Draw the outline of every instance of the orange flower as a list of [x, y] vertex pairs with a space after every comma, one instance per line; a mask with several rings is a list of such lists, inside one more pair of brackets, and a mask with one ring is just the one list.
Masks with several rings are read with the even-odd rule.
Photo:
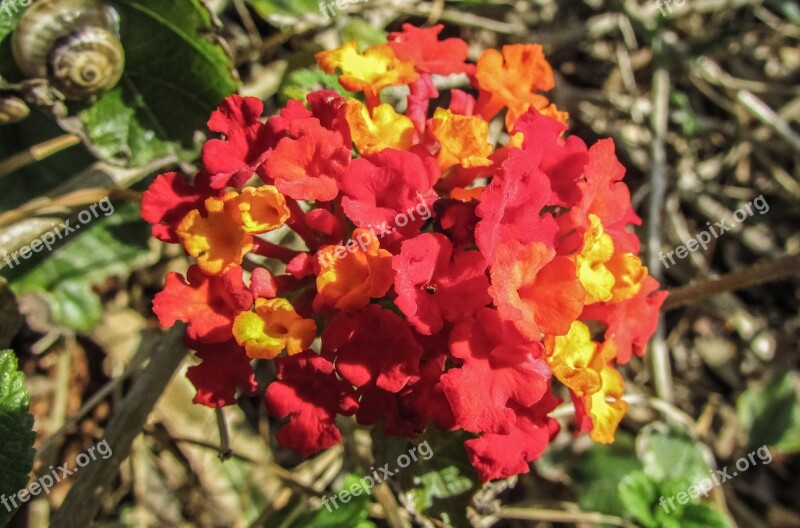
[[517, 44], [504, 46], [501, 53], [492, 49], [484, 51], [477, 61], [476, 78], [480, 92], [475, 113], [490, 121], [504, 106], [509, 109], [506, 119], [507, 130], [512, 131], [515, 120], [532, 107], [563, 122], [568, 118], [567, 113], [559, 112], [545, 96], [535, 93], [538, 90], [548, 91], [554, 87], [554, 77], [552, 69], [544, 56], [541, 45], [535, 44]]
[[515, 241], [498, 246], [491, 270], [491, 286], [489, 291], [502, 318], [512, 321], [521, 333], [534, 340], [542, 340], [542, 334], [555, 335], [566, 335], [572, 322], [580, 315], [584, 305], [585, 292], [578, 279], [574, 263], [568, 258], [556, 255], [554, 250], [541, 243], [532, 243], [527, 246]]
[[258, 298], [255, 304], [255, 313], [248, 311], [240, 313], [233, 322], [233, 333], [237, 342], [245, 348], [248, 357], [255, 359], [272, 359], [279, 355], [284, 348], [290, 356], [301, 352], [309, 347], [315, 338], [317, 329], [316, 323], [310, 319], [304, 319], [298, 315], [289, 301], [283, 298], [266, 299]]
[[187, 252], [198, 260], [198, 264], [203, 271], [209, 274], [218, 275], [224, 273], [234, 265], [241, 265], [244, 255], [252, 250], [254, 242], [253, 235], [268, 232], [283, 226], [290, 216], [284, 196], [269, 184], [258, 188], [244, 188], [241, 194], [235, 191], [228, 192], [224, 198], [211, 197], [205, 200], [206, 216], [196, 209], [189, 212], [180, 223], [176, 231]]
[[350, 127], [353, 142], [361, 155], [369, 155], [388, 148], [407, 150], [412, 146], [415, 131], [413, 122], [407, 117], [397, 113], [390, 104], [381, 104], [373, 110], [372, 117], [364, 105], [358, 101], [350, 99], [345, 104], [345, 117]]
[[243, 258], [253, 247], [253, 237], [242, 229], [241, 225], [237, 223], [224, 211], [224, 199], [211, 197], [205, 200], [206, 216], [201, 215], [200, 211], [195, 209], [189, 212], [180, 223], [176, 231], [180, 240], [189, 254], [197, 259], [199, 267], [208, 274], [217, 275], [223, 274], [233, 266], [241, 265]]
[[645, 279], [648, 277], [648, 269], [642, 263], [639, 257], [632, 253], [624, 253], [616, 252], [606, 264], [607, 267], [615, 278], [615, 283], [610, 302], [615, 303], [624, 301], [636, 296], [639, 292]]
[[365, 307], [371, 298], [379, 298], [386, 294], [393, 282], [392, 255], [388, 251], [381, 249], [378, 241], [370, 230], [356, 229], [347, 245], [339, 246], [325, 246], [317, 256], [321, 269], [316, 281], [319, 296], [317, 301], [325, 305], [331, 305], [340, 310], [355, 310]]
[[399, 60], [390, 46], [385, 44], [370, 47], [360, 54], [355, 41], [350, 41], [335, 49], [318, 53], [316, 59], [321, 68], [327, 73], [333, 73], [338, 68], [342, 73], [338, 80], [344, 88], [352, 92], [364, 91], [368, 109], [373, 109], [380, 104], [379, 92], [387, 86], [414, 83], [420, 76], [416, 73], [414, 63]]
[[492, 152], [492, 146], [488, 140], [489, 127], [488, 122], [478, 117], [454, 114], [449, 109], [437, 108], [434, 114], [431, 126], [432, 134], [441, 144], [438, 159], [442, 172], [456, 165], [468, 168], [492, 165], [488, 157]]
[[273, 185], [265, 185], [257, 188], [248, 187], [243, 189], [241, 194], [234, 191], [227, 194], [224, 199], [224, 208], [226, 213], [248, 233], [257, 234], [268, 232], [282, 227], [290, 217], [290, 212], [284, 196]]

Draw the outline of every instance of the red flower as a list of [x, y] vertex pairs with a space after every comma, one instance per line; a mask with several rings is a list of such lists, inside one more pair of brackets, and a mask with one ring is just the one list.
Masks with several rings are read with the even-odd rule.
[[539, 214], [550, 197], [551, 192], [549, 179], [538, 167], [541, 160], [541, 153], [513, 150], [482, 194], [480, 203], [476, 209], [476, 214], [483, 219], [476, 226], [475, 235], [478, 246], [487, 259], [492, 260], [497, 244], [514, 241], [526, 244], [539, 241], [552, 248], [555, 244], [555, 238], [558, 227], [551, 214]]
[[195, 209], [204, 210], [204, 200], [206, 196], [202, 195], [194, 186], [190, 185], [182, 175], [175, 172], [169, 172], [157, 176], [150, 186], [143, 194], [141, 208], [141, 215], [144, 220], [152, 225], [151, 231], [153, 235], [160, 240], [171, 243], [180, 243], [176, 230], [178, 225], [189, 212]]
[[451, 355], [464, 361], [462, 366], [448, 370], [441, 378], [442, 387], [452, 409], [458, 425], [465, 430], [475, 432], [508, 432], [515, 421], [514, 413], [507, 405], [512, 401], [524, 406], [530, 406], [540, 400], [549, 387], [550, 369], [542, 357], [544, 349], [541, 343], [528, 340], [509, 322], [502, 320], [496, 310], [483, 309], [473, 318], [464, 319], [455, 326], [450, 337]]
[[424, 160], [414, 153], [392, 149], [386, 149], [372, 156], [354, 160], [342, 178], [340, 185], [343, 194], [342, 205], [346, 214], [356, 226], [364, 228], [374, 227], [378, 236], [386, 235], [386, 240], [391, 241], [413, 234], [431, 214], [430, 205], [436, 200], [436, 194], [431, 187], [440, 174], [435, 159], [428, 157]]
[[465, 442], [466, 451], [482, 482], [530, 472], [529, 463], [541, 455], [551, 439], [556, 436], [560, 428], [558, 422], [545, 416], [556, 407], [560, 400], [548, 393], [534, 406], [527, 409], [513, 404], [510, 410], [516, 414], [516, 419], [507, 434], [485, 433], [479, 437]]
[[558, 218], [563, 232], [564, 226], [569, 225], [577, 229], [567, 247], [579, 246], [584, 233], [589, 226], [588, 214], [594, 214], [599, 217], [606, 233], [612, 237], [615, 249], [620, 252], [638, 253], [640, 243], [635, 234], [627, 231], [626, 226], [631, 224], [640, 225], [641, 220], [632, 209], [629, 189], [623, 181], [625, 170], [616, 157], [613, 139], [603, 139], [594, 144], [588, 151], [588, 162], [585, 167], [583, 179], [578, 182], [581, 197], [568, 214]]
[[264, 166], [266, 174], [275, 181], [275, 186], [283, 193], [295, 199], [330, 201], [338, 196], [337, 178], [341, 177], [350, 162], [351, 156], [350, 144], [345, 144], [340, 133], [329, 130], [321, 125], [317, 118], [299, 120], [289, 123], [286, 137], [280, 140], [276, 147], [268, 157]]
[[542, 153], [538, 167], [549, 179], [552, 192], [546, 204], [564, 207], [572, 207], [580, 197], [578, 182], [589, 159], [586, 145], [578, 136], [572, 136], [562, 139], [562, 135], [567, 128], [565, 124], [551, 117], [543, 115], [534, 108], [532, 108], [519, 118], [515, 125], [515, 131], [523, 134], [524, 138], [522, 145], [523, 149]]
[[409, 85], [409, 93], [407, 99], [407, 104], [406, 115], [414, 124], [417, 131], [421, 133], [425, 130], [428, 114], [430, 100], [439, 97], [439, 93], [433, 83], [431, 75], [424, 74], [418, 80]]
[[372, 384], [362, 387], [357, 391], [361, 397], [359, 408], [356, 416], [357, 422], [361, 425], [373, 425], [382, 421], [384, 435], [399, 436], [411, 438], [423, 430], [417, 427], [414, 410], [410, 412], [402, 406], [399, 394], [383, 390]]
[[276, 437], [280, 444], [298, 453], [304, 458], [339, 443], [342, 437], [335, 423], [337, 414], [352, 415], [358, 406], [354, 391], [349, 384], [336, 378], [332, 363], [310, 350], [296, 355], [276, 358], [277, 380], [269, 385], [266, 391], [266, 406], [270, 415], [280, 418], [289, 416], [289, 422], [278, 431]]
[[400, 391], [414, 376], [418, 375], [422, 349], [403, 320], [392, 312], [372, 303], [359, 312], [349, 313], [341, 312], [332, 319], [322, 336], [322, 355], [335, 362], [337, 372], [350, 383], [359, 387], [372, 383], [384, 390], [395, 393]]
[[189, 368], [186, 375], [198, 391], [193, 402], [213, 408], [217, 408], [235, 404], [237, 388], [247, 395], [253, 396], [258, 389], [253, 369], [245, 352], [234, 340], [219, 344], [209, 345], [197, 342], [186, 345], [196, 350], [196, 356], [202, 360], [201, 364]]
[[205, 143], [202, 156], [204, 165], [211, 175], [211, 187], [223, 190], [226, 186], [241, 187], [258, 171], [266, 158], [270, 148], [274, 147], [277, 137], [271, 127], [262, 123], [260, 117], [263, 111], [263, 104], [260, 99], [253, 97], [244, 97], [234, 94], [225, 100], [211, 116], [208, 126], [211, 131], [224, 134], [225, 140], [211, 139]]
[[644, 281], [637, 295], [630, 299], [619, 303], [597, 303], [586, 307], [580, 319], [598, 320], [608, 325], [605, 335], [606, 341], [613, 341], [617, 347], [616, 359], [618, 364], [624, 364], [628, 362], [632, 354], [641, 357], [650, 338], [656, 330], [661, 306], [668, 295], [667, 291], [658, 291], [659, 283], [649, 275]]
[[418, 28], [410, 24], [403, 24], [401, 32], [391, 32], [388, 37], [388, 44], [400, 60], [414, 62], [417, 72], [442, 75], [449, 75], [455, 73], [474, 73], [475, 65], [466, 64], [468, 46], [462, 39], [452, 38], [439, 41], [438, 36], [445, 27], [441, 24], [427, 28]]
[[479, 219], [475, 212], [478, 203], [476, 200], [464, 201], [460, 199], [439, 199], [434, 205], [436, 213], [435, 217], [436, 221], [435, 223], [436, 229], [444, 233], [457, 247], [462, 246], [475, 244], [475, 229]]
[[240, 312], [251, 309], [253, 298], [242, 278], [243, 269], [235, 265], [223, 275], [208, 276], [195, 264], [187, 270], [187, 279], [175, 272], [168, 272], [164, 289], [157, 294], [153, 302], [153, 310], [164, 328], [172, 327], [178, 320], [188, 323], [187, 336], [193, 340], [208, 343], [220, 343], [232, 339], [232, 325], [235, 318]]
[[400, 310], [405, 314], [410, 324], [423, 334], [433, 334], [442, 329], [445, 320], [455, 322], [489, 304], [491, 299], [487, 292], [489, 282], [486, 273], [486, 261], [478, 251], [457, 251], [454, 255], [452, 245], [448, 238], [438, 233], [425, 233], [402, 243], [400, 254], [393, 258], [393, 267], [396, 272], [394, 284], [398, 297], [395, 302]]

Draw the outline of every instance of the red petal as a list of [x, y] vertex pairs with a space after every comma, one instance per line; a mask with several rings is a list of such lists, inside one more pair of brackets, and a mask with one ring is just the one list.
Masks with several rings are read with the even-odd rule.
[[235, 266], [223, 275], [211, 276], [205, 275], [196, 264], [188, 269], [187, 275], [188, 281], [178, 273], [172, 272], [167, 274], [165, 287], [153, 300], [153, 309], [163, 328], [172, 327], [178, 320], [188, 323], [187, 334], [189, 338], [206, 343], [220, 343], [231, 339], [233, 319], [241, 312], [250, 309], [254, 299], [242, 280], [242, 268]]

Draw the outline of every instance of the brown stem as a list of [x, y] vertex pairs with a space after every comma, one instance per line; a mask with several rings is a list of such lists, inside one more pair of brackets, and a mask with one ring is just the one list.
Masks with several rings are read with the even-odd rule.
[[795, 255], [788, 255], [772, 260], [761, 261], [749, 267], [734, 271], [724, 275], [680, 287], [671, 291], [663, 306], [663, 311], [667, 311], [695, 303], [723, 292], [745, 288], [791, 276], [800, 273], [800, 254]]
[[118, 412], [110, 421], [103, 435], [112, 453], [107, 460], [99, 460], [89, 465], [75, 477], [75, 482], [61, 506], [52, 519], [51, 526], [55, 528], [81, 528], [91, 525], [103, 504], [103, 498], [109, 491], [119, 471], [119, 467], [128, 456], [134, 439], [141, 432], [149, 414], [182, 361], [186, 353], [182, 340], [186, 326], [180, 323], [164, 334], [156, 345], [150, 362], [138, 377], [129, 391]]

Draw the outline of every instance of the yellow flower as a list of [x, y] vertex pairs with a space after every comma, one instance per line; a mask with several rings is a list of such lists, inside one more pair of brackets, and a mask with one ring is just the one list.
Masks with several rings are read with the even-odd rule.
[[333, 73], [338, 68], [342, 73], [338, 80], [344, 88], [352, 92], [364, 91], [368, 108], [372, 109], [380, 104], [379, 92], [385, 87], [393, 85], [409, 84], [417, 80], [420, 76], [416, 73], [414, 63], [398, 59], [391, 47], [385, 44], [370, 47], [360, 54], [355, 41], [350, 41], [335, 49], [318, 53], [316, 59], [320, 67], [327, 73]]
[[624, 384], [622, 376], [611, 365], [605, 364], [600, 372], [602, 383], [602, 388], [585, 399], [586, 412], [591, 417], [593, 426], [589, 437], [594, 441], [605, 444], [613, 443], [616, 430], [627, 410], [629, 404], [621, 399], [624, 393]]
[[488, 157], [492, 152], [492, 146], [488, 140], [489, 127], [488, 122], [478, 117], [454, 114], [449, 109], [437, 108], [432, 121], [432, 134], [442, 144], [438, 157], [440, 168], [444, 171], [454, 166], [459, 165], [465, 168], [469, 168], [492, 165]]
[[397, 113], [390, 104], [381, 104], [374, 109], [372, 117], [364, 105], [358, 101], [350, 99], [346, 101], [345, 116], [351, 130], [353, 142], [361, 155], [368, 155], [389, 148], [408, 150], [412, 145], [415, 131], [413, 122], [407, 117]]
[[592, 341], [589, 328], [583, 323], [579, 321], [573, 321], [567, 334], [563, 336], [548, 337], [545, 341], [547, 352], [546, 359], [554, 374], [563, 384], [577, 393], [584, 394], [589, 394], [601, 389], [601, 377], [596, 367], [597, 344]]
[[612, 300], [612, 289], [615, 284], [615, 277], [605, 264], [611, 259], [614, 252], [614, 246], [611, 237], [603, 232], [603, 227], [599, 218], [593, 214], [589, 214], [590, 225], [584, 237], [584, 244], [581, 252], [576, 258], [576, 264], [579, 279], [586, 291], [585, 305]]
[[304, 319], [298, 315], [289, 301], [282, 298], [267, 299], [259, 298], [255, 304], [255, 313], [248, 311], [240, 313], [233, 322], [233, 333], [236, 341], [245, 348], [248, 357], [256, 359], [273, 359], [285, 348], [290, 356], [299, 353], [309, 347], [315, 338], [317, 329], [316, 323], [310, 319]]

